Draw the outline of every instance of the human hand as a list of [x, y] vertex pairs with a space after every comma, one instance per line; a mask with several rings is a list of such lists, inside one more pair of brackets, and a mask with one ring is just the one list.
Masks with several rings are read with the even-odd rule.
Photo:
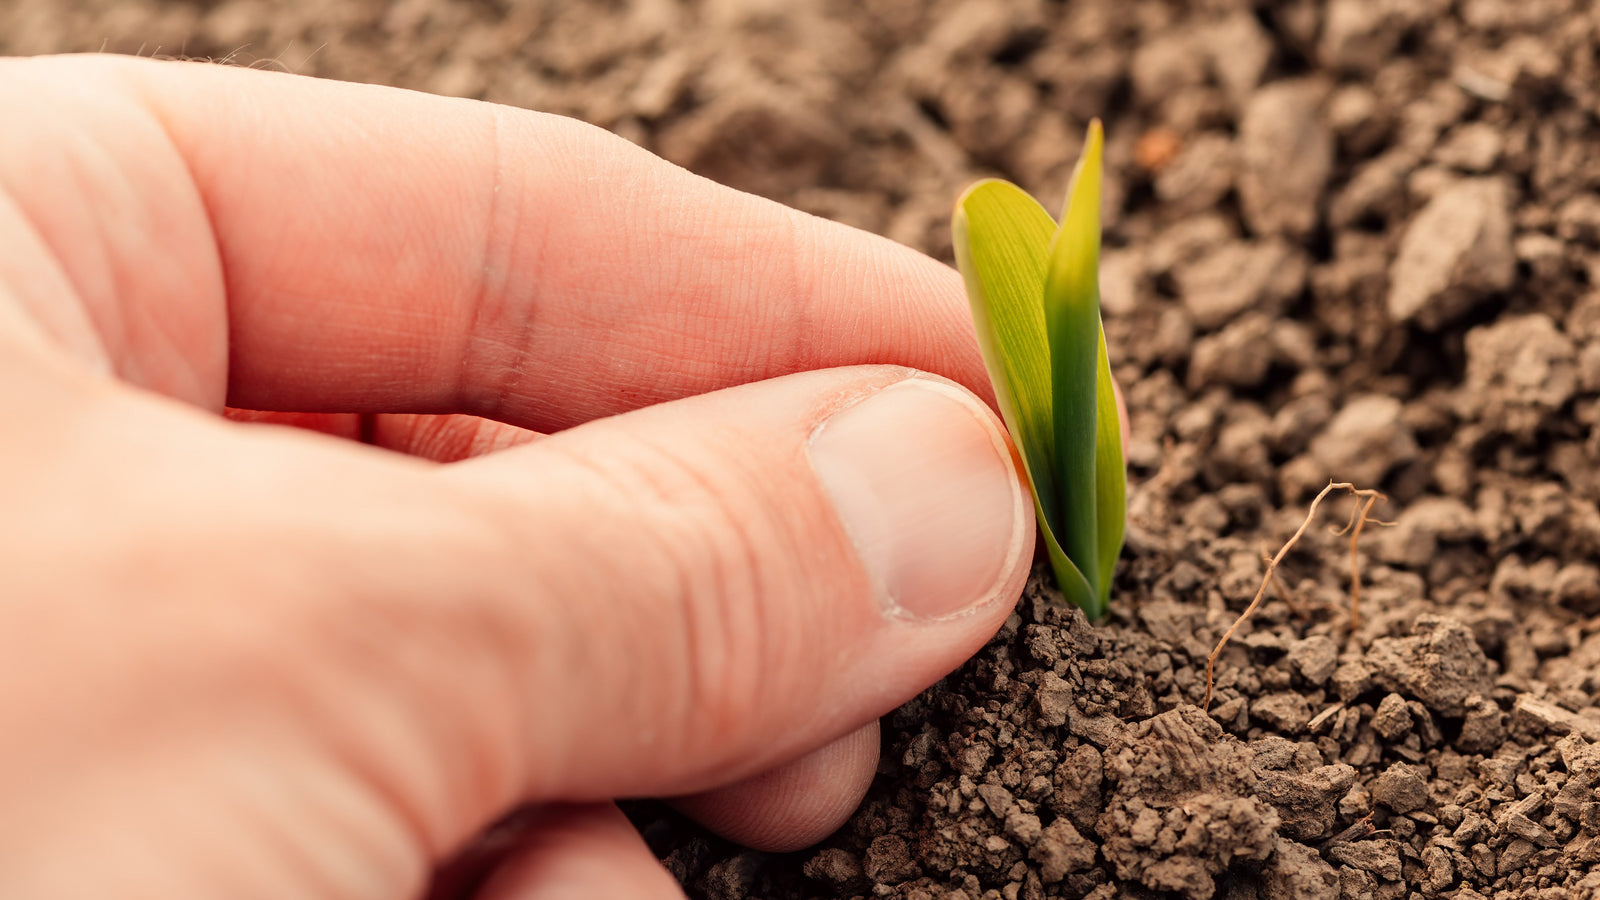
[[[0, 892], [9, 897], [417, 898], [440, 866], [496, 818], [521, 805], [532, 809], [520, 845], [479, 896], [673, 897], [679, 892], [610, 800], [664, 795], [729, 837], [762, 847], [800, 847], [834, 829], [857, 803], [876, 765], [876, 718], [950, 670], [994, 633], [1020, 590], [1032, 554], [1033, 518], [997, 421], [965, 388], [989, 396], [956, 275], [908, 249], [707, 183], [588, 125], [484, 104], [206, 65], [90, 57], [0, 61], [0, 404], [10, 425], [0, 438], [0, 797]], [[227, 421], [228, 405], [330, 433]]]

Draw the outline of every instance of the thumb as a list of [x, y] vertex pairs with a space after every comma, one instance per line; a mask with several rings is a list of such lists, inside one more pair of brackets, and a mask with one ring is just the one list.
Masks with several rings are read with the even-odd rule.
[[[613, 797], [699, 794], [771, 771], [857, 730], [952, 670], [990, 637], [1011, 609], [1031, 562], [1033, 513], [995, 416], [962, 387], [900, 368], [863, 367], [804, 373], [637, 410], [460, 464], [428, 465], [289, 429], [228, 427], [188, 410], [98, 385], [50, 394], [54, 380], [34, 378], [30, 434], [10, 489], [23, 509], [56, 510], [6, 534], [8, 591], [30, 600], [7, 609], [17, 678], [1, 679], [5, 806], [0, 829], [11, 884], [139, 883], [162, 895], [398, 897], [491, 820], [522, 802], [587, 805]], [[161, 523], [154, 540], [118, 523]], [[96, 866], [70, 864], [94, 846]]]
[[991, 411], [965, 390], [947, 381], [897, 368], [871, 367], [806, 373], [683, 400], [595, 422], [533, 444], [455, 467], [450, 476], [488, 496], [517, 556], [510, 578], [531, 588], [520, 626], [531, 634], [557, 634], [522, 683], [562, 689], [525, 697], [537, 728], [526, 736], [535, 776], [529, 799], [586, 802], [615, 796], [681, 794], [723, 785], [769, 769], [856, 730], [937, 680], [982, 645], [1008, 614], [1028, 572], [1033, 532], [1031, 510], [1004, 433]]

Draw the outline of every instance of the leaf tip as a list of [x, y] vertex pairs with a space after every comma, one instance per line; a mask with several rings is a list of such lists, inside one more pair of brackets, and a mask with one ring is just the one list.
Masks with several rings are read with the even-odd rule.
[[1093, 118], [1088, 126], [1084, 146], [1068, 184], [1066, 202], [1062, 212], [1062, 222], [1066, 221], [1072, 209], [1081, 202], [1088, 209], [1093, 211], [1097, 222], [1099, 215], [1104, 137], [1103, 126], [1099, 118]]
[[981, 179], [968, 186], [959, 196], [954, 207], [958, 214], [963, 213], [970, 201], [980, 194], [992, 190], [997, 186], [1004, 186], [1011, 187], [1010, 183], [1000, 179], [991, 177]]

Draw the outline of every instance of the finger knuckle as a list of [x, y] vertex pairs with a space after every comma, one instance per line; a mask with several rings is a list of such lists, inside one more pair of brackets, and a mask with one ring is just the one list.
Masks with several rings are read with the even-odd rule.
[[[782, 515], [773, 515], [764, 481], [771, 477], [753, 463], [728, 453], [711, 455], [643, 442], [631, 453], [610, 457], [596, 473], [631, 525], [626, 579], [616, 587], [627, 595], [618, 599], [643, 627], [633, 630], [648, 645], [637, 652], [660, 664], [636, 669], [646, 678], [668, 673], [679, 682], [664, 692], [683, 705], [678, 715], [694, 721], [686, 734], [716, 741], [760, 713], [777, 688], [769, 678], [793, 651], [800, 630], [788, 602], [796, 575], [794, 538]], [[646, 693], [661, 696], [660, 685]]]

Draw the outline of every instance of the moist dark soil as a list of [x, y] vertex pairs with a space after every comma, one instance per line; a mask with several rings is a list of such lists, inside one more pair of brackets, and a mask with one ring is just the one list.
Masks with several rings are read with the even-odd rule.
[[[216, 2], [8, 0], [0, 6], [0, 52], [99, 50], [200, 56], [462, 95], [581, 116], [714, 178], [950, 258], [947, 216], [958, 190], [980, 175], [1003, 174], [1055, 205], [1090, 116], [1107, 119], [1109, 192], [1103, 294], [1111, 354], [1131, 411], [1129, 534], [1109, 620], [1095, 625], [1064, 609], [1041, 570], [1007, 625], [973, 661], [886, 719], [882, 770], [862, 810], [820, 848], [782, 856], [743, 851], [655, 810], [637, 811], [649, 839], [693, 896], [718, 900], [874, 897], [934, 900], [1145, 897], [1328, 898], [1600, 897], [1600, 324], [1600, 11], [1580, 0], [1068, 0], [743, 0]], [[1265, 565], [1330, 478], [1383, 489], [1392, 499], [1361, 545], [1362, 621], [1350, 626], [1348, 541], [1316, 527], [1289, 556], [1267, 601], [1219, 660], [1217, 699], [1202, 712], [1205, 656], [1256, 591]]]

